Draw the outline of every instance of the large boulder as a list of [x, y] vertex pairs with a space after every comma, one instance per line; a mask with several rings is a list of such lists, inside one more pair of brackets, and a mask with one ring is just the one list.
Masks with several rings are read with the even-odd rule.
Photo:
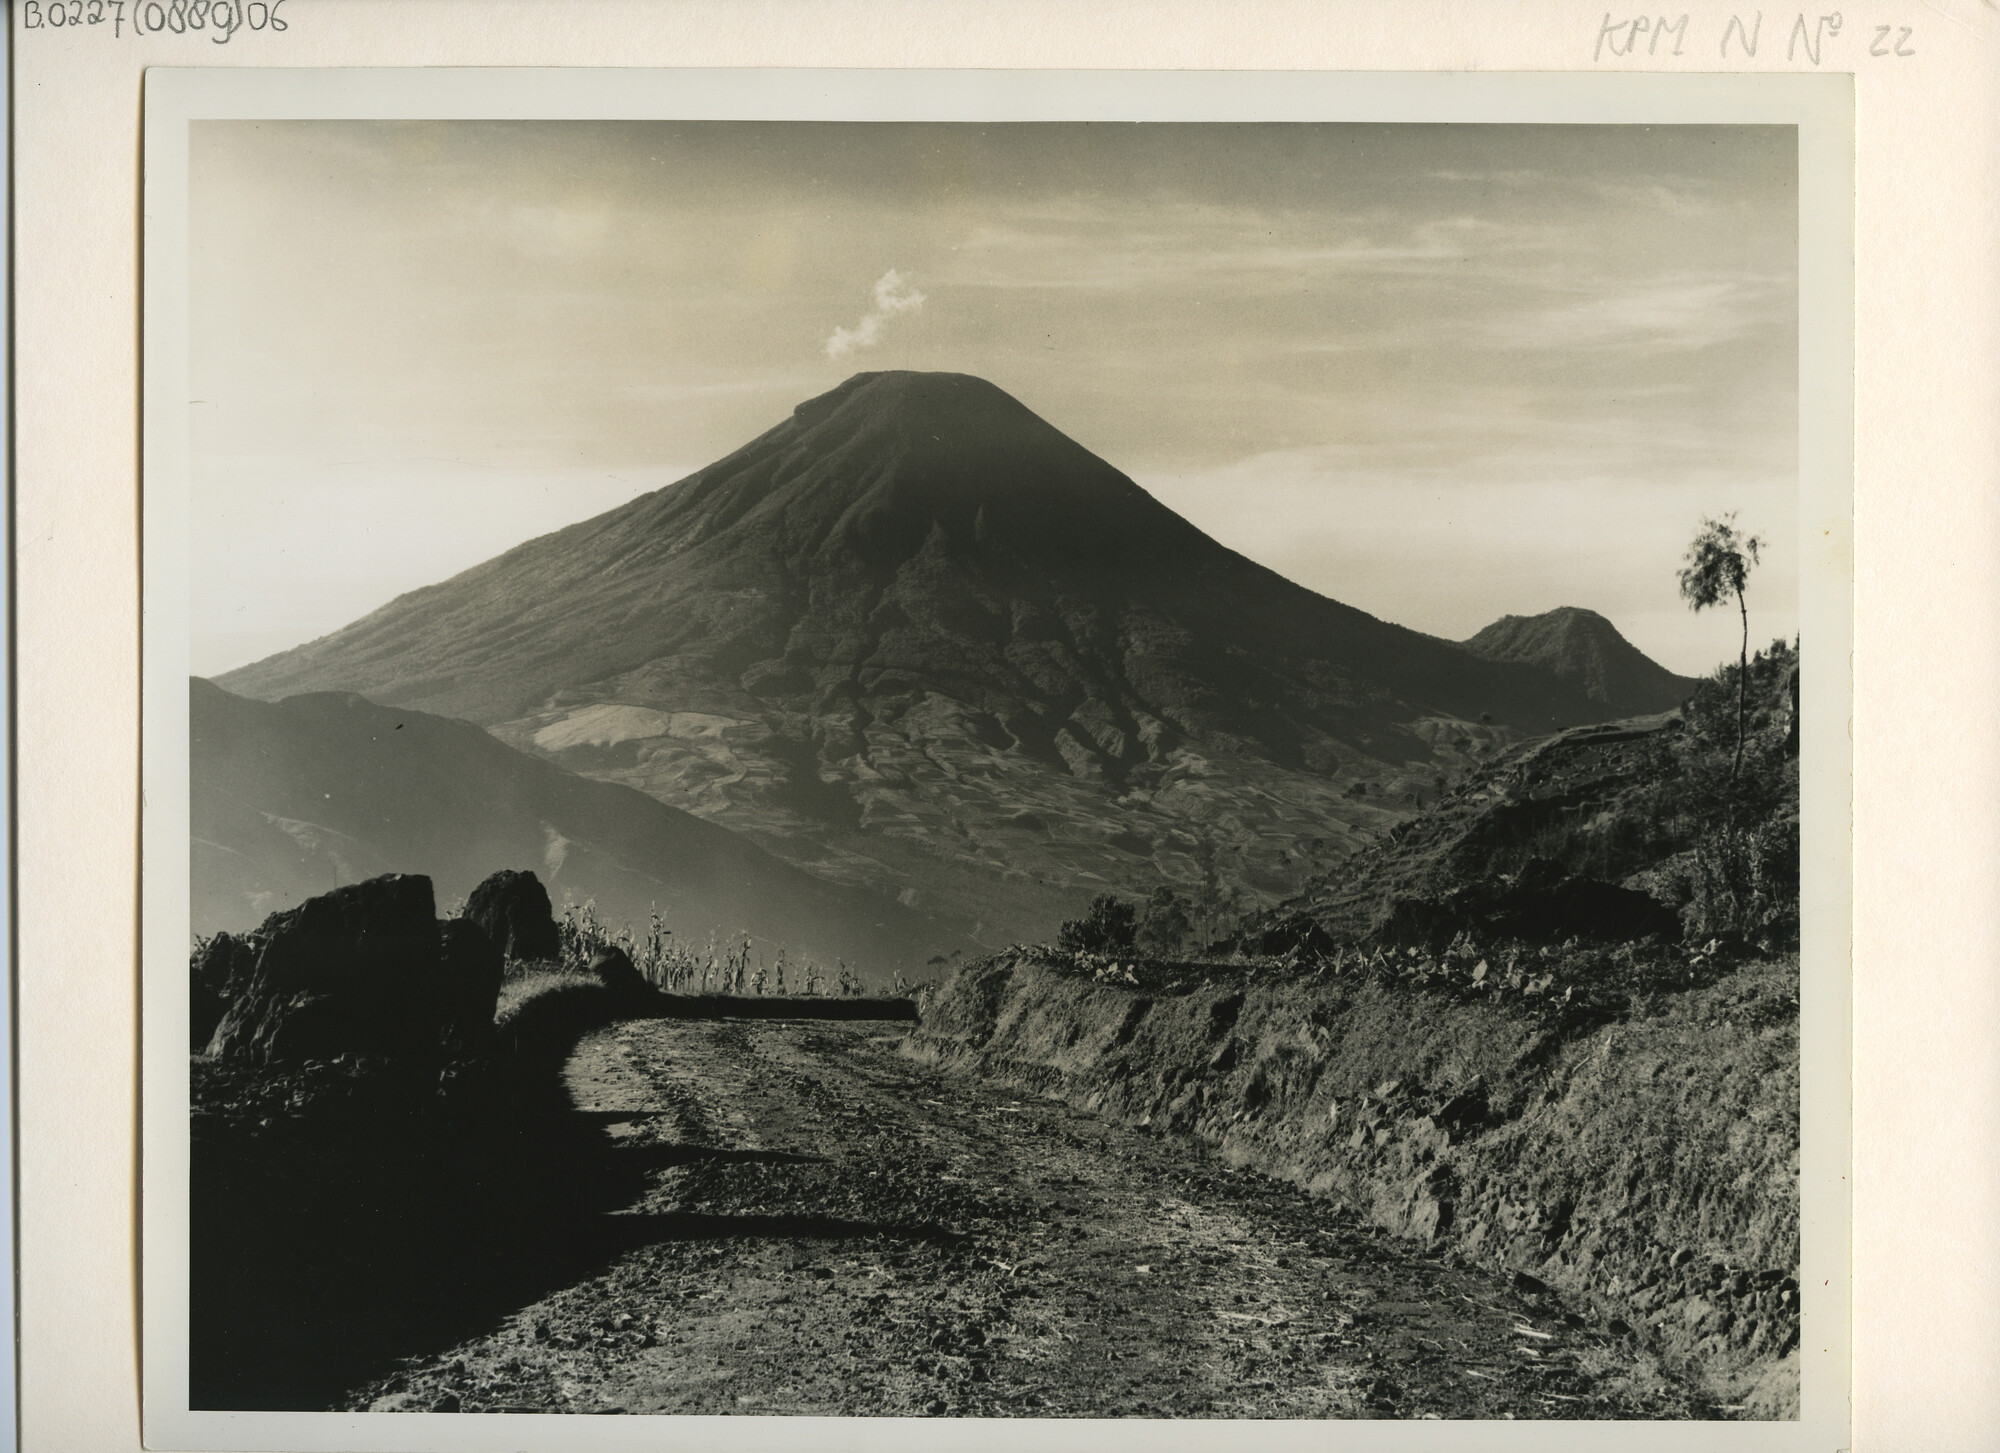
[[561, 957], [561, 943], [547, 891], [532, 871], [500, 870], [476, 885], [469, 897], [463, 918], [479, 925], [505, 958], [517, 960], [555, 960]]
[[259, 952], [256, 943], [246, 936], [219, 933], [199, 944], [190, 960], [190, 1048], [193, 1053], [204, 1052], [229, 1007], [253, 973]]
[[478, 923], [462, 918], [440, 924], [439, 989], [443, 1039], [447, 1046], [461, 1053], [480, 1054], [489, 1051], [493, 1043], [495, 1010], [505, 971], [500, 949]]
[[436, 1055], [451, 1011], [441, 968], [440, 941], [431, 880], [419, 875], [390, 875], [334, 890], [267, 919], [257, 932], [264, 945], [253, 969], [227, 1009], [210, 1044], [211, 1054], [256, 1063], [289, 1063], [350, 1053], [408, 1057]]

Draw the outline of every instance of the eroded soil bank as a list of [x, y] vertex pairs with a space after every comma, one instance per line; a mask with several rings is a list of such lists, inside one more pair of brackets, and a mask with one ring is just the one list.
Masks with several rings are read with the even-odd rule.
[[901, 1024], [628, 1020], [585, 1036], [564, 1071], [570, 1098], [633, 1199], [598, 1220], [597, 1245], [622, 1248], [602, 1266], [350, 1392], [344, 1406], [380, 1409], [602, 1413], [1270, 1417], [1728, 1417], [1662, 1368], [1650, 1352], [1570, 1312], [1552, 1295], [1388, 1233], [1294, 1186], [1224, 1165], [1207, 1145], [942, 1068], [908, 1052]]
[[1700, 1382], [1718, 1405], [1755, 1417], [1796, 1415], [1798, 1320], [1798, 1071], [1796, 958], [1759, 962], [1596, 1023], [1501, 1004], [1469, 1003], [1366, 980], [1197, 969], [1151, 989], [1079, 976], [1020, 953], [959, 970], [929, 997], [907, 1053], [987, 1083], [1050, 1095], [1137, 1127], [1185, 1133], [1218, 1148], [1226, 1164], [1256, 1169], [1358, 1211], [1377, 1227], [1500, 1273], [1525, 1273], [1552, 1288], [1592, 1326], [1656, 1353]]

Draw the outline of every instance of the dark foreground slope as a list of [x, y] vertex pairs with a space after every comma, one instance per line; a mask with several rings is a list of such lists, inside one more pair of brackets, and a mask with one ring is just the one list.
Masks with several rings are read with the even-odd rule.
[[1537, 665], [1604, 706], [1610, 715], [1621, 716], [1659, 712], [1674, 708], [1694, 690], [1698, 681], [1672, 673], [1633, 647], [1606, 618], [1591, 610], [1563, 607], [1532, 617], [1504, 616], [1464, 642], [1466, 648], [1489, 659]]
[[711, 932], [750, 934], [768, 951], [780, 947], [828, 962], [843, 956], [870, 979], [884, 982], [966, 942], [888, 897], [818, 881], [728, 831], [621, 786], [593, 781], [508, 747], [470, 723], [375, 705], [355, 695], [323, 693], [272, 704], [237, 697], [204, 680], [191, 681], [194, 930], [247, 930], [269, 913], [341, 884], [392, 872], [426, 874], [446, 904], [501, 866], [534, 871], [562, 898], [591, 899], [610, 923], [643, 925], [655, 906], [670, 929], [705, 942]]
[[[603, 1116], [579, 1112], [562, 1079], [576, 1041], [614, 1021], [759, 1019], [766, 1023], [914, 1018], [909, 1001], [847, 997], [739, 998], [661, 994], [624, 954], [573, 930], [561, 936], [535, 881], [495, 874], [466, 916], [437, 922], [431, 883], [402, 875], [347, 886], [271, 918], [247, 937], [221, 936], [199, 947], [190, 966], [193, 1006], [214, 995], [221, 1029], [197, 1035], [190, 1079], [188, 1394], [195, 1408], [317, 1411], [361, 1379], [385, 1374], [400, 1361], [473, 1334], [548, 1291], [587, 1281], [633, 1246], [680, 1234], [749, 1230], [695, 1219], [680, 1225], [616, 1213], [643, 1190], [648, 1157], [607, 1154]], [[558, 958], [505, 958], [524, 943], [553, 949]], [[504, 943], [488, 909], [511, 894]]]
[[1104, 887], [1218, 883], [1270, 904], [1405, 813], [1408, 797], [1494, 742], [1604, 717], [1606, 707], [1539, 666], [1500, 661], [1378, 619], [1301, 587], [1219, 545], [998, 388], [962, 374], [857, 375], [736, 452], [676, 484], [406, 596], [335, 634], [227, 675], [229, 689], [264, 698], [331, 689], [475, 720], [513, 744], [716, 820], [824, 877], [886, 888], [955, 915], [987, 943], [1039, 931]]
[[549, 1288], [595, 1273], [626, 1244], [629, 1227], [606, 1216], [632, 1192], [598, 1150], [593, 1127], [574, 1117], [557, 1081], [563, 1034], [550, 1063], [453, 1064], [442, 1077], [437, 1066], [343, 1056], [280, 1073], [197, 1058], [193, 1064], [189, 1226], [190, 1406], [210, 1409], [321, 1410], [346, 1387], [438, 1342], [454, 1340]]
[[[221, 1028], [197, 1041], [189, 1082], [188, 1397], [193, 1408], [286, 1410], [322, 1407], [345, 1385], [460, 1327], [476, 1324], [547, 1284], [587, 1272], [617, 1243], [616, 1228], [601, 1220], [620, 1190], [561, 1095], [556, 1075], [576, 1036], [618, 1015], [649, 1012], [659, 997], [643, 984], [573, 963], [502, 962], [502, 947], [476, 919], [437, 920], [431, 882], [401, 874], [346, 886], [270, 918], [251, 936], [222, 935], [198, 947], [189, 968], [194, 1010], [213, 997]], [[555, 935], [544, 899], [537, 899], [542, 945]], [[524, 902], [516, 925], [535, 928]]]

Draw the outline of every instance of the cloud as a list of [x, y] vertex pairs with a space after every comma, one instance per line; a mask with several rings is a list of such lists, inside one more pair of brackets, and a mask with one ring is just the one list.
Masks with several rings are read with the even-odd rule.
[[1491, 218], [1458, 211], [1421, 219], [1374, 209], [1301, 211], [1201, 204], [1157, 203], [1079, 214], [1067, 228], [981, 225], [958, 243], [958, 266], [948, 275], [954, 286], [999, 290], [1134, 291], [1167, 285], [1233, 289], [1235, 295], [1384, 279], [1422, 280], [1442, 275], [1461, 282], [1474, 275], [1504, 279], [1528, 269], [1538, 278], [1551, 259], [1573, 257], [1584, 245], [1558, 225], [1541, 218]]
[[925, 295], [904, 280], [893, 267], [874, 283], [874, 307], [854, 328], [836, 327], [824, 346], [826, 357], [836, 359], [879, 342], [887, 321], [898, 314], [919, 310], [925, 301]]
[[1464, 183], [1486, 186], [1516, 188], [1545, 186], [1548, 181], [1548, 174], [1542, 170], [1521, 168], [1454, 169], [1431, 169], [1423, 174], [1432, 179], [1452, 183]]
[[824, 385], [822, 378], [814, 374], [787, 375], [774, 373], [742, 377], [715, 378], [703, 381], [681, 380], [623, 384], [615, 387], [616, 394], [650, 403], [681, 403], [749, 395], [803, 396]]
[[1488, 326], [1492, 341], [1509, 348], [1589, 350], [1642, 348], [1657, 351], [1698, 351], [1727, 343], [1756, 330], [1770, 328], [1781, 313], [1790, 280], [1745, 274], [1734, 277], [1666, 277], [1628, 284], [1621, 289], [1606, 289], [1596, 296], [1562, 303], [1524, 316], [1497, 318]]

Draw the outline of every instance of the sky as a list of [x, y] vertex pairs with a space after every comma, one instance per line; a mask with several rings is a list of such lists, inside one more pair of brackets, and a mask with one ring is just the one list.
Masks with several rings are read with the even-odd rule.
[[194, 671], [210, 675], [334, 630], [395, 596], [684, 476], [780, 421], [800, 402], [865, 369], [944, 369], [987, 377], [1222, 542], [1324, 594], [1414, 628], [1460, 640], [1501, 615], [1591, 607], [1662, 664], [1695, 674], [1737, 651], [1735, 611], [1688, 612], [1674, 573], [1702, 517], [1728, 511], [1769, 545], [1750, 586], [1752, 645], [1797, 631], [1797, 237], [1794, 133], [1788, 128], [1340, 125], [382, 122], [194, 122], [190, 180]]

